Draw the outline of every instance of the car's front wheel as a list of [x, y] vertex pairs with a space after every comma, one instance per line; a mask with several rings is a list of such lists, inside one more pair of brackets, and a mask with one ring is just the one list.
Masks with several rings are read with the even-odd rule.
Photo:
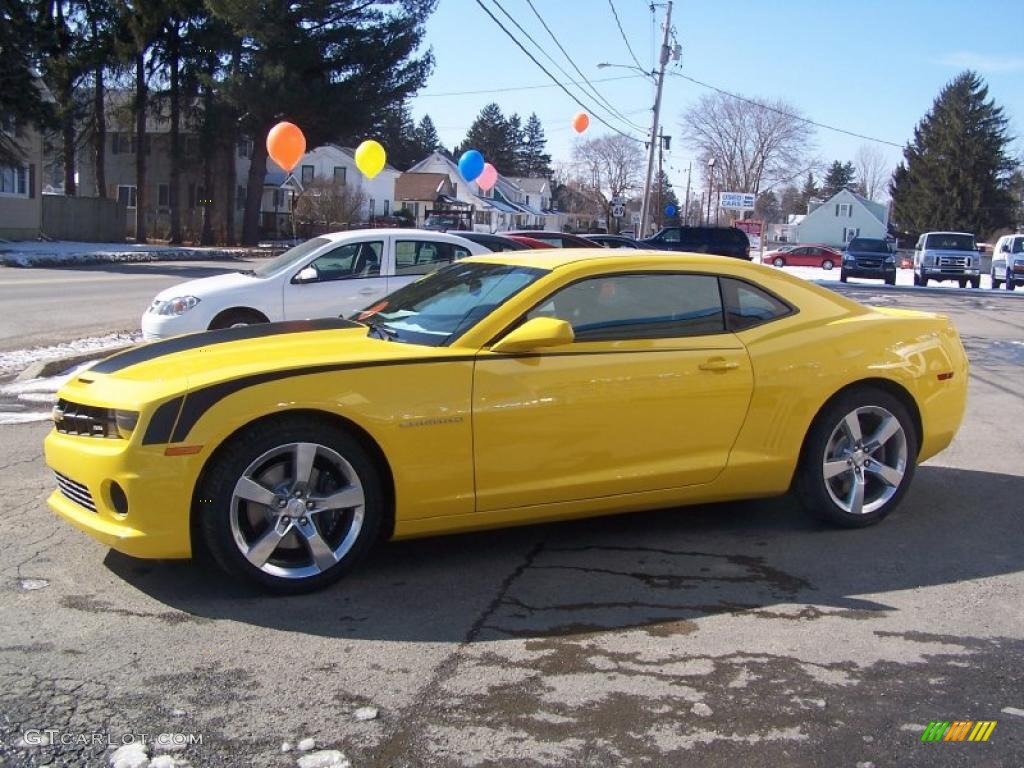
[[219, 330], [228, 328], [267, 323], [268, 319], [263, 315], [255, 310], [238, 308], [229, 310], [222, 312], [213, 319], [210, 324], [208, 330]]
[[777, 267], [781, 267], [785, 266], [785, 260], [781, 257], [776, 257], [773, 261], [773, 265]]
[[294, 594], [318, 590], [339, 579], [357, 563], [377, 537], [383, 513], [383, 496], [378, 468], [359, 442], [332, 426], [308, 417], [283, 418], [256, 424], [236, 436], [214, 457], [197, 494], [197, 512], [206, 543], [219, 565], [231, 575], [277, 593]]
[[834, 261], [826, 259], [822, 263], [822, 268], [827, 271], [834, 269]]
[[991, 286], [992, 290], [1000, 288], [1001, 282], [996, 277], [994, 271], [990, 273], [991, 282]]
[[804, 506], [817, 517], [841, 527], [864, 527], [879, 521], [892, 511], [904, 495], [913, 477], [918, 449], [918, 440], [912, 419], [903, 403], [889, 392], [872, 387], [863, 387], [843, 394], [828, 404], [815, 420], [806, 439], [797, 481], [798, 494]]

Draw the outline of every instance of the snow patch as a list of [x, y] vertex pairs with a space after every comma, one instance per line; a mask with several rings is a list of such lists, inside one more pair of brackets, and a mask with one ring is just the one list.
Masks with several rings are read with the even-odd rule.
[[109, 243], [92, 243], [69, 241], [24, 241], [4, 243], [0, 248], [0, 264], [8, 266], [29, 267], [58, 266], [105, 263], [199, 260], [234, 260], [272, 254], [265, 250], [170, 246], [155, 244]]
[[42, 589], [49, 586], [49, 581], [45, 579], [35, 578], [23, 578], [19, 580], [19, 586], [22, 591], [33, 591]]
[[376, 719], [379, 713], [377, 708], [373, 707], [362, 707], [354, 711], [354, 716], [357, 721], [366, 721]]
[[141, 331], [135, 332], [122, 331], [101, 336], [89, 337], [47, 346], [41, 346], [0, 353], [0, 374], [19, 372], [35, 362], [57, 358], [70, 357], [102, 350], [115, 348], [137, 343], [142, 340]]
[[709, 717], [713, 714], [713, 710], [706, 704], [702, 702], [697, 702], [692, 705], [691, 710], [692, 713], [700, 717]]
[[351, 768], [351, 762], [344, 754], [337, 750], [321, 750], [300, 757], [297, 761], [298, 768]]
[[110, 756], [109, 761], [110, 768], [147, 768], [149, 764], [149, 760], [145, 745], [141, 742], [137, 742], [133, 741], [116, 749]]
[[304, 738], [297, 743], [297, 750], [305, 752], [311, 750], [315, 747], [315, 740], [312, 738]]

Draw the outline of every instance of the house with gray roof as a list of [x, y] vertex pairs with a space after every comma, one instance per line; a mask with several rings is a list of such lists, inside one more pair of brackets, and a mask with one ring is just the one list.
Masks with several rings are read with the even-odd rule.
[[811, 206], [807, 214], [797, 225], [797, 242], [819, 244], [842, 248], [855, 237], [875, 238], [882, 239], [886, 237], [889, 217], [889, 206], [868, 199], [848, 189], [843, 189], [825, 201]]

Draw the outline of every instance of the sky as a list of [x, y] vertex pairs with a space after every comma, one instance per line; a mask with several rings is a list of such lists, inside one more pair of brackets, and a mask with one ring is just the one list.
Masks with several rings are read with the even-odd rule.
[[[1024, 136], [1024, 0], [857, 0], [696, 2], [684, 0], [673, 4], [672, 26], [682, 50], [681, 60], [669, 69], [744, 96], [784, 100], [815, 121], [903, 146], [943, 86], [965, 68], [975, 68], [989, 85], [991, 97], [1005, 109], [1013, 135]], [[504, 90], [552, 84], [548, 76], [517, 47], [474, 0], [441, 0], [427, 24], [427, 43], [435, 56], [435, 68], [425, 87], [411, 102], [416, 119], [429, 113], [447, 147], [459, 143], [483, 105], [495, 100], [506, 114], [536, 112], [544, 127], [553, 161], [569, 160], [575, 135], [570, 122], [580, 106], [556, 86], [523, 90]], [[616, 127], [639, 137], [649, 130], [654, 94], [650, 81], [628, 68], [597, 68], [598, 63], [635, 65], [607, 0], [531, 0], [565, 51], [606, 101], [636, 126], [623, 123], [575, 85], [568, 88]], [[521, 40], [559, 81], [582, 80], [532, 11], [528, 0], [480, 0]], [[674, 186], [683, 187], [692, 154], [680, 136], [680, 114], [708, 90], [679, 77], [665, 77], [661, 124], [673, 138], [666, 169]], [[636, 59], [648, 70], [653, 68], [652, 14], [649, 0], [612, 0]], [[865, 140], [818, 128], [811, 159], [851, 161]], [[569, 75], [536, 50], [494, 3], [498, 2]], [[875, 143], [894, 167], [902, 155], [901, 148]], [[587, 138], [610, 131], [593, 117]], [[655, 4], [659, 39], [665, 4]], [[1017, 140], [1014, 153], [1024, 153], [1024, 140]]]

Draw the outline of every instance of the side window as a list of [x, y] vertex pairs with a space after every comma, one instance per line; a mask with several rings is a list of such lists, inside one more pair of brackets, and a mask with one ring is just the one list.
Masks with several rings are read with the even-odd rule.
[[676, 275], [660, 273], [607, 276], [583, 280], [566, 287], [529, 313], [526, 318], [553, 317], [567, 321], [572, 325], [577, 341], [618, 340], [679, 337], [724, 332], [722, 307], [717, 278], [703, 275]]
[[664, 242], [672, 243], [676, 243], [680, 242], [681, 238], [679, 229], [666, 229], [658, 239]]
[[721, 280], [727, 325], [730, 331], [736, 332], [789, 315], [793, 311], [791, 307], [768, 293], [748, 283], [730, 278], [722, 278]]
[[453, 261], [453, 248], [449, 243], [430, 241], [398, 240], [395, 247], [395, 272], [396, 276], [411, 275], [423, 275], [428, 274], [440, 267]]
[[468, 257], [472, 255], [470, 251], [463, 247], [455, 245], [451, 246], [452, 256], [452, 260], [459, 260]]
[[317, 270], [318, 275], [317, 282], [327, 282], [337, 280], [380, 276], [381, 256], [383, 245], [381, 241], [350, 243], [335, 249], [313, 260], [309, 265]]

